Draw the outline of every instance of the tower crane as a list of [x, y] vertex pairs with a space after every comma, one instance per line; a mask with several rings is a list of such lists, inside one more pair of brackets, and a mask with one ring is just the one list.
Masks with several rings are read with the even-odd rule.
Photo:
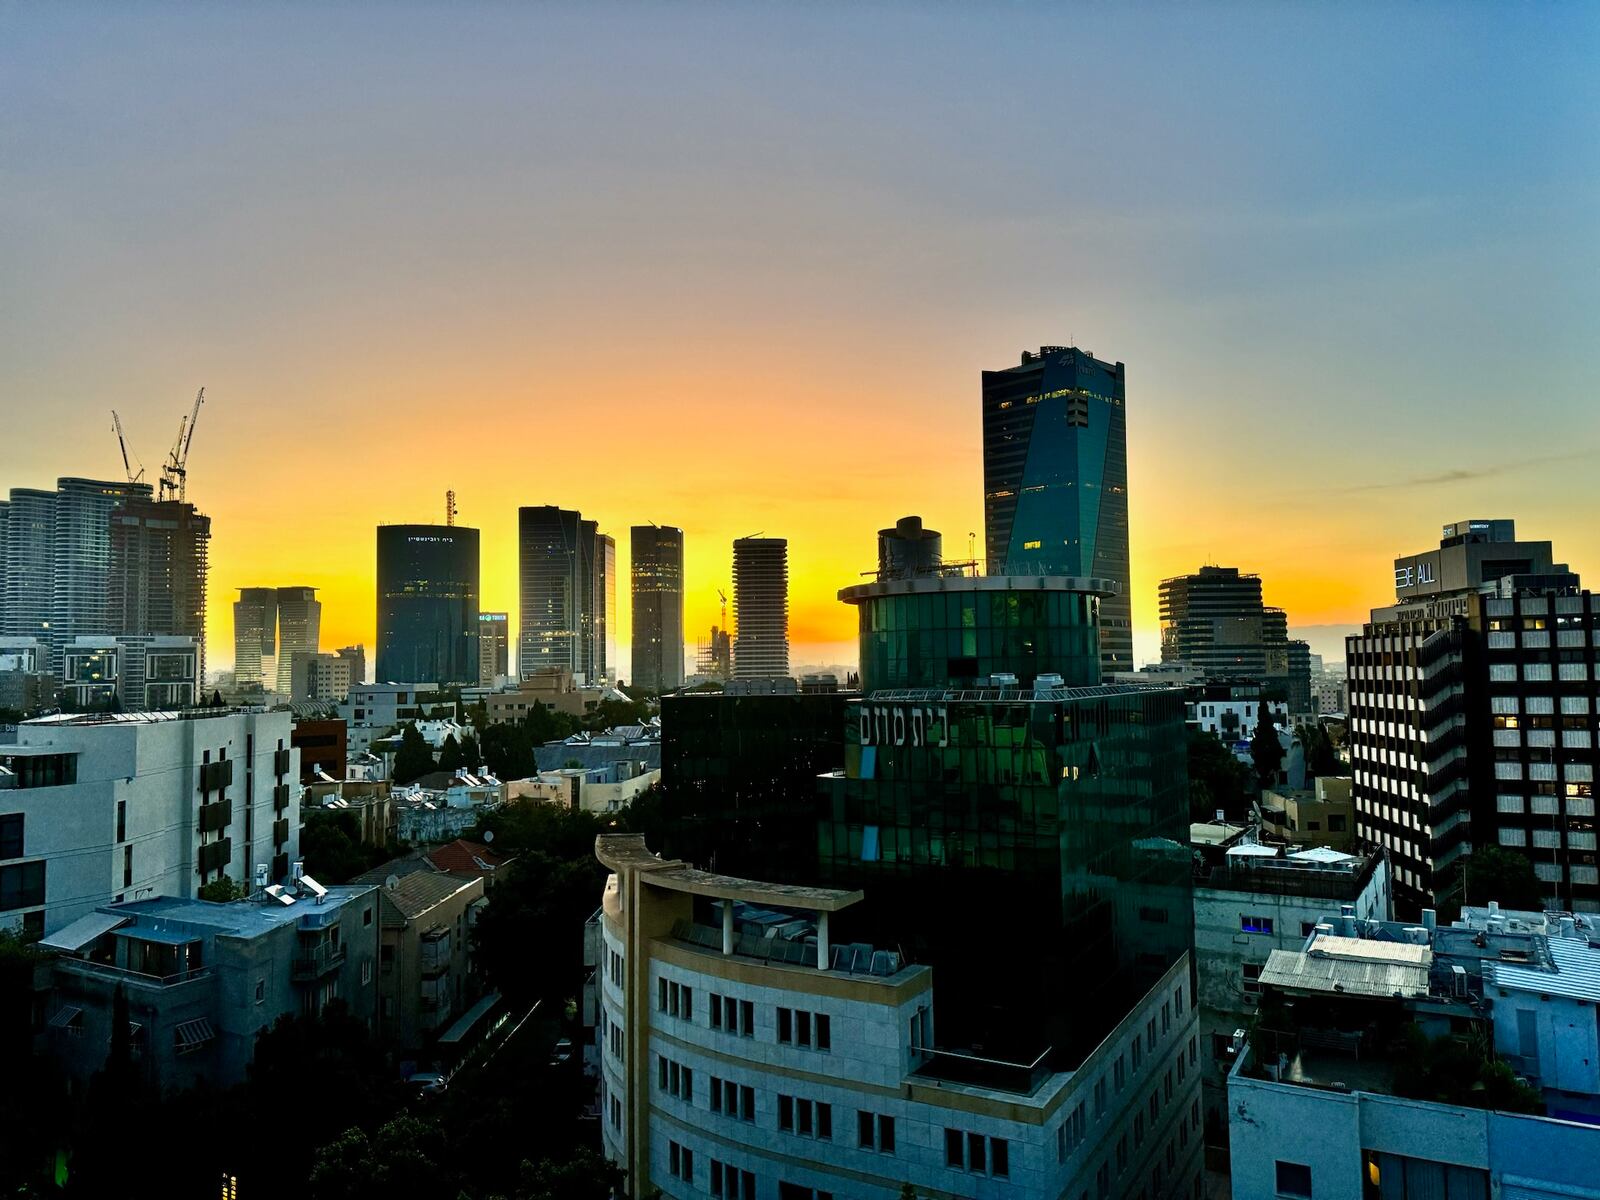
[[113, 429], [117, 436], [125, 469], [126, 480], [130, 484], [140, 482], [145, 474], [142, 462], [137, 472], [132, 468], [120, 418], [116, 410], [110, 410], [113, 418]]
[[177, 438], [162, 469], [159, 491], [159, 500], [175, 499], [181, 501], [185, 499], [186, 487], [186, 468], [188, 453], [194, 430], [205, 395], [205, 390], [202, 386], [197, 393], [191, 413], [181, 419]]
[[721, 628], [725, 634], [727, 631], [727, 607], [728, 599], [725, 591], [719, 588], [718, 593], [721, 604]]

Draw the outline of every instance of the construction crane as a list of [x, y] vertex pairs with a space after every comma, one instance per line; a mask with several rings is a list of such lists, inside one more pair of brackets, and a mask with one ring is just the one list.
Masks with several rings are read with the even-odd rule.
[[447, 527], [453, 527], [457, 511], [454, 489], [451, 489], [446, 491], [446, 523]]
[[197, 393], [191, 413], [180, 420], [178, 435], [166, 461], [163, 465], [158, 495], [161, 500], [175, 499], [181, 501], [185, 499], [186, 487], [186, 468], [188, 453], [194, 430], [205, 395], [205, 390], [202, 386]]
[[116, 410], [111, 410], [114, 431], [118, 439], [125, 470], [127, 482], [131, 484], [140, 482], [143, 478], [145, 471], [142, 462], [137, 472], [132, 468], [120, 418]]
[[725, 634], [728, 628], [727, 621], [727, 607], [728, 599], [725, 591], [719, 588], [718, 593], [721, 604], [721, 622], [720, 627]]

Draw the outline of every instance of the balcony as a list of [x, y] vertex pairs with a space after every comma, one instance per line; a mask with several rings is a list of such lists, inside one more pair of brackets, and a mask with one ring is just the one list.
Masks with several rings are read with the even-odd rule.
[[224, 869], [231, 861], [231, 839], [223, 838], [221, 840], [203, 845], [199, 848], [198, 861], [198, 868], [203, 875]]
[[202, 764], [199, 769], [198, 789], [202, 792], [207, 793], [224, 790], [233, 781], [233, 760], [222, 759], [216, 762]]
[[120, 985], [136, 988], [168, 989], [210, 979], [213, 972], [211, 966], [203, 966], [164, 976], [151, 975], [112, 964], [65, 956], [54, 959], [55, 970], [90, 979], [103, 981], [111, 986]]
[[274, 880], [281, 880], [287, 876], [290, 868], [289, 858], [286, 852], [274, 855], [271, 861], [270, 874]]
[[273, 841], [276, 848], [281, 847], [287, 843], [289, 834], [289, 821], [285, 818], [274, 822], [272, 830]]
[[290, 789], [288, 784], [279, 784], [273, 790], [273, 804], [275, 812], [281, 813], [288, 808], [290, 800]]
[[282, 777], [288, 774], [291, 764], [291, 749], [286, 748], [275, 751], [273, 761], [273, 771], [275, 775]]
[[295, 983], [315, 982], [340, 969], [348, 957], [346, 948], [342, 943], [336, 946], [328, 944], [319, 945], [303, 953], [293, 961], [291, 976]]
[[223, 800], [201, 805], [199, 811], [199, 833], [204, 834], [217, 833], [226, 828], [231, 822], [232, 806], [230, 801]]

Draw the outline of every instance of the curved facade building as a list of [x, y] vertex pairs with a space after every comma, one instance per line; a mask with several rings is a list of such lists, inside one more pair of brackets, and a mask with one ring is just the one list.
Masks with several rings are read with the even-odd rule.
[[479, 672], [478, 639], [479, 595], [479, 530], [459, 526], [393, 525], [377, 528], [377, 639], [376, 680], [380, 682], [476, 684]]
[[[601, 1130], [604, 1153], [628, 1171], [627, 1194], [752, 1200], [897, 1200], [908, 1182], [918, 1195], [998, 1200], [1095, 1196], [1191, 1197], [1199, 1181], [1201, 1140], [1197, 1024], [1186, 954], [1174, 964], [1070, 1072], [1041, 1063], [1007, 1064], [938, 1048], [932, 968], [903, 962], [898, 952], [831, 940], [829, 927], [864, 898], [860, 891], [780, 885], [713, 874], [653, 855], [639, 835], [602, 835], [596, 857], [611, 870], [595, 925]], [[1004, 964], [996, 964], [993, 986], [1008, 987]]]
[[1017, 682], [1030, 685], [1040, 676], [1058, 675], [1064, 687], [1094, 686], [1100, 682], [1101, 660], [1098, 623], [1100, 599], [1117, 591], [1114, 581], [1050, 576], [975, 576], [937, 574], [885, 579], [839, 590], [838, 599], [858, 607], [862, 690], [979, 686], [997, 675], [1013, 675]]

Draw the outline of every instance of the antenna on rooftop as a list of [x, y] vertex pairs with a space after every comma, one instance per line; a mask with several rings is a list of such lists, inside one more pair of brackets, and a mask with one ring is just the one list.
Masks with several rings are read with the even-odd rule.
[[447, 527], [453, 527], [457, 511], [454, 489], [451, 489], [446, 491], [446, 523]]

